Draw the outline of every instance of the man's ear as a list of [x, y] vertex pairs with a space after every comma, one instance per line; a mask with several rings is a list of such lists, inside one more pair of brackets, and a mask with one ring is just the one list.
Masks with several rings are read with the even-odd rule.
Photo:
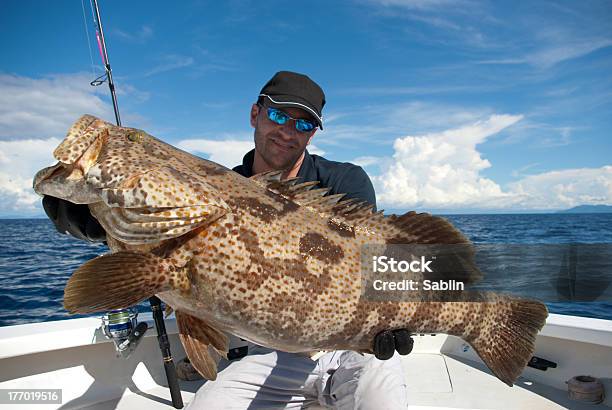
[[257, 120], [257, 115], [258, 117], [260, 107], [256, 104], [253, 104], [251, 108], [250, 115], [250, 123], [253, 128], [256, 128]]

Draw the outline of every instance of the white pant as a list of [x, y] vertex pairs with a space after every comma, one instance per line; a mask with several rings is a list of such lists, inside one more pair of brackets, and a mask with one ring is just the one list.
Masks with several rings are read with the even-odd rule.
[[314, 407], [322, 406], [339, 409], [400, 409], [407, 408], [407, 395], [403, 372], [397, 352], [390, 360], [382, 361], [369, 354], [364, 355], [351, 351], [335, 351], [324, 354], [317, 362], [303, 355], [282, 352], [254, 345], [249, 349], [249, 355], [231, 364], [219, 373], [216, 382], [207, 381], [198, 391], [185, 409], [266, 409]]

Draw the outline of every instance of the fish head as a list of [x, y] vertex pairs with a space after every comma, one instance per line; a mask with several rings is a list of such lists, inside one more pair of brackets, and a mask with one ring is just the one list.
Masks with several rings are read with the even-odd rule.
[[109, 124], [90, 115], [85, 115], [73, 124], [64, 140], [56, 149], [53, 154], [59, 163], [38, 171], [33, 180], [33, 190], [40, 195], [48, 195], [79, 204], [87, 204], [99, 201], [99, 195], [91, 185], [87, 183], [85, 176], [90, 168], [96, 163], [105, 141], [108, 137], [108, 128]]
[[138, 129], [116, 126], [86, 114], [72, 126], [66, 137], [55, 150], [53, 154], [58, 161], [57, 165], [40, 170], [34, 178], [33, 187], [38, 194], [56, 197], [77, 204], [87, 204], [92, 214], [100, 223], [109, 236], [129, 245], [150, 244], [177, 237], [223, 216], [229, 210], [217, 188], [208, 183], [207, 176], [221, 177], [230, 171], [215, 167], [209, 162], [177, 149]]

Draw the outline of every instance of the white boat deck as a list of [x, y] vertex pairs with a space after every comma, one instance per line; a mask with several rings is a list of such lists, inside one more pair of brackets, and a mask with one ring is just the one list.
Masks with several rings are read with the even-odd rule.
[[[417, 353], [404, 359], [404, 368], [408, 385], [410, 409], [576, 409], [593, 410], [609, 408], [603, 405], [584, 404], [569, 400], [567, 392], [553, 388], [540, 383], [523, 380], [511, 388], [502, 384], [493, 376], [469, 363], [440, 354]], [[167, 388], [158, 386], [145, 392], [127, 392], [120, 398], [88, 406], [87, 409], [98, 410], [125, 409], [166, 409], [171, 408], [170, 394]], [[182, 396], [185, 403], [189, 402], [195, 391], [201, 386], [202, 382], [181, 382]], [[228, 404], [228, 409], [232, 407]]]
[[[543, 371], [527, 368], [515, 386], [509, 387], [490, 374], [468, 346], [459, 339], [443, 335], [416, 336], [414, 352], [402, 359], [407, 380], [410, 407], [417, 409], [451, 408], [456, 409], [605, 409], [612, 404], [609, 397], [601, 404], [593, 405], [569, 400], [564, 382], [577, 375], [593, 375], [603, 381], [609, 396], [612, 392], [612, 321], [552, 315], [538, 338], [536, 355], [558, 363], [558, 368]], [[77, 319], [69, 321], [55, 322], [0, 328], [0, 388], [61, 388], [63, 392], [63, 405], [14, 405], [15, 409], [43, 408], [131, 409], [171, 409], [171, 404], [154, 329], [150, 329], [135, 353], [127, 360], [115, 358], [112, 344], [97, 331], [92, 332], [99, 324], [97, 319]], [[184, 353], [176, 334], [176, 326], [174, 320], [166, 320], [175, 359], [183, 358]], [[183, 400], [186, 405], [203, 382], [181, 382]]]

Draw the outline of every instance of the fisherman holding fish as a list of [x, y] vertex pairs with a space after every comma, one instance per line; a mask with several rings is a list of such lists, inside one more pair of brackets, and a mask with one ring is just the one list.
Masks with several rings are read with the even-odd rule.
[[[75, 232], [82, 238], [106, 238], [111, 252], [83, 263], [71, 276], [64, 290], [64, 306], [67, 312], [85, 314], [127, 308], [155, 295], [174, 310], [180, 339], [192, 366], [208, 380], [192, 400], [192, 408], [271, 408], [317, 404], [339, 408], [400, 408], [406, 405], [406, 388], [397, 354], [407, 354], [411, 349], [410, 332], [450, 334], [468, 342], [494, 375], [511, 387], [534, 353], [536, 336], [545, 323], [548, 311], [542, 302], [489, 292], [414, 291], [412, 300], [372, 300], [364, 296], [363, 256], [370, 262], [369, 248], [390, 252], [395, 245], [451, 245], [460, 247], [430, 269], [416, 269], [393, 279], [454, 280], [470, 285], [482, 278], [469, 239], [444, 218], [412, 211], [398, 216], [372, 212], [375, 197], [364, 171], [352, 165], [330, 162], [305, 151], [317, 127], [322, 127], [321, 113], [325, 98], [319, 86], [301, 74], [280, 72], [263, 88], [250, 113], [256, 148], [234, 172], [219, 164], [194, 156], [137, 129], [117, 126], [87, 114], [76, 121], [53, 153], [58, 162], [37, 172], [32, 183], [35, 192], [44, 197], [44, 208], [61, 232]], [[228, 332], [256, 344], [248, 356], [219, 370], [218, 364], [229, 351]], [[312, 356], [303, 353], [324, 350], [328, 353]], [[318, 179], [327, 187], [314, 189]], [[416, 258], [410, 250], [405, 263]], [[299, 176], [311, 182], [296, 183]]]
[[[278, 351], [249, 343], [249, 355], [233, 363], [218, 374], [217, 380], [207, 382], [196, 394], [188, 408], [294, 408], [318, 403], [326, 407], [345, 409], [391, 409], [407, 407], [406, 387], [400, 362], [397, 353], [408, 354], [412, 347], [412, 340], [406, 329], [379, 332], [374, 341], [374, 355], [358, 353], [350, 350], [323, 352], [311, 355]], [[336, 162], [309, 153], [307, 149], [318, 128], [323, 129], [322, 111], [326, 98], [321, 87], [305, 75], [287, 71], [277, 72], [265, 85], [250, 110], [250, 122], [254, 130], [255, 148], [244, 156], [242, 164], [233, 170], [247, 178], [260, 173], [283, 169], [282, 180], [298, 177], [302, 182], [319, 181], [321, 187], [329, 188], [329, 195], [344, 194], [346, 199], [353, 198], [376, 206], [375, 193], [370, 179], [362, 168], [353, 164]], [[85, 240], [102, 241], [106, 239], [105, 231], [85, 205], [78, 205], [46, 195], [43, 199], [44, 209], [59, 231]]]

